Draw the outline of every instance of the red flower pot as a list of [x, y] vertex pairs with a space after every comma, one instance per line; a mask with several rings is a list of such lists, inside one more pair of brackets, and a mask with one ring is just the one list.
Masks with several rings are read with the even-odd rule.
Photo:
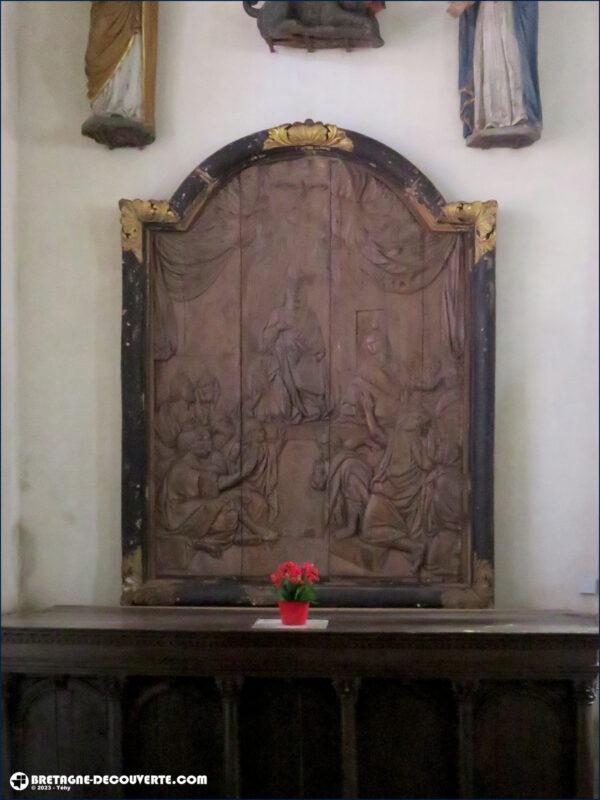
[[309, 602], [293, 601], [279, 601], [278, 604], [280, 613], [280, 617], [283, 625], [289, 625], [300, 626], [306, 623], [310, 606]]

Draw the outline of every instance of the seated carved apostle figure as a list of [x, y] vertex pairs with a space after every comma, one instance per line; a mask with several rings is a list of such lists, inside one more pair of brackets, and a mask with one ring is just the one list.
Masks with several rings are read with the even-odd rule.
[[177, 438], [182, 431], [189, 430], [197, 425], [198, 418], [195, 388], [189, 376], [184, 371], [180, 371], [175, 374], [170, 383], [168, 397], [158, 408], [155, 419], [155, 428], [159, 441], [170, 450], [175, 450]]
[[329, 495], [329, 513], [328, 520], [334, 539], [339, 540], [349, 538], [358, 534], [362, 526], [364, 515], [369, 499], [373, 470], [367, 459], [360, 454], [361, 441], [354, 439], [347, 439], [338, 441], [331, 459], [323, 458], [314, 464], [311, 479], [311, 487], [318, 490], [327, 490]]
[[461, 448], [447, 439], [438, 439], [429, 441], [428, 451], [431, 461], [429, 470], [424, 480], [422, 492], [423, 523], [427, 541], [427, 549], [424, 566], [431, 574], [450, 577], [457, 577], [460, 566], [461, 534], [467, 515], [464, 506], [464, 494], [465, 480], [461, 467]]
[[170, 380], [167, 398], [159, 405], [154, 418], [154, 426], [156, 433], [155, 445], [156, 477], [158, 483], [162, 480], [173, 460], [177, 455], [177, 439], [182, 432], [193, 430], [199, 424], [198, 409], [195, 386], [187, 373], [180, 369]]
[[376, 442], [386, 449], [373, 478], [370, 496], [360, 537], [371, 544], [403, 551], [408, 555], [413, 571], [417, 572], [421, 565], [425, 549], [423, 538], [423, 525], [421, 496], [424, 478], [429, 465], [424, 445], [424, 438], [430, 423], [430, 417], [421, 409], [412, 405], [399, 410], [395, 427], [389, 434], [380, 426], [375, 416], [373, 398], [366, 394], [363, 398], [363, 406], [370, 434]]
[[177, 455], [166, 473], [159, 492], [158, 503], [162, 525], [166, 533], [186, 534], [192, 540], [196, 549], [203, 550], [214, 556], [218, 556], [234, 543], [239, 525], [239, 504], [236, 497], [226, 495], [226, 490], [236, 485], [240, 480], [240, 474], [229, 475], [224, 457], [213, 449], [210, 432], [206, 427], [183, 432], [177, 438]]
[[423, 393], [430, 393], [440, 385], [440, 376], [434, 372], [428, 374], [411, 364], [407, 364], [394, 356], [387, 334], [376, 325], [362, 334], [358, 348], [358, 374], [352, 382], [342, 408], [344, 414], [355, 415], [363, 415], [362, 398], [366, 393], [373, 398], [375, 414], [383, 427], [394, 426], [399, 406], [405, 406]]
[[276, 519], [279, 513], [278, 488], [278, 459], [285, 442], [285, 431], [279, 431], [275, 438], [268, 436], [263, 426], [254, 420], [244, 420], [243, 426], [242, 469], [243, 485], [242, 496], [242, 520], [244, 531], [244, 545], [255, 544], [277, 540], [281, 533], [270, 526]]
[[203, 366], [200, 370], [195, 386], [196, 412], [198, 424], [210, 428], [214, 449], [227, 453], [233, 444], [235, 426], [229, 413], [222, 406], [220, 402], [221, 394], [221, 387], [218, 379], [207, 366]]

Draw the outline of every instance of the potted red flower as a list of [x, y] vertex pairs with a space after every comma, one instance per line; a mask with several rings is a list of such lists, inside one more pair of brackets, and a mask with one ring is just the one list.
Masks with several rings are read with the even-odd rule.
[[284, 625], [304, 625], [307, 619], [310, 603], [314, 603], [316, 599], [314, 584], [319, 581], [319, 572], [314, 564], [307, 562], [301, 565], [292, 561], [288, 561], [279, 565], [276, 570], [271, 576], [271, 580], [276, 588], [277, 597], [281, 620]]

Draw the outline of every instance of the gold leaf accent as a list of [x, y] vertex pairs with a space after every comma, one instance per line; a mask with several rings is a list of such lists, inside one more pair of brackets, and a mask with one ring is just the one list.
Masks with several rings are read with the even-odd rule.
[[449, 589], [442, 593], [441, 598], [442, 606], [452, 608], [486, 608], [491, 606], [493, 602], [494, 571], [490, 561], [480, 559], [474, 554], [473, 561], [473, 582], [470, 587]]
[[497, 200], [488, 201], [456, 202], [447, 204], [443, 209], [443, 218], [450, 222], [474, 225], [475, 233], [475, 258], [476, 262], [487, 253], [493, 251], [496, 245], [496, 228]]
[[121, 604], [130, 606], [145, 605], [176, 605], [179, 599], [178, 592], [181, 582], [177, 580], [161, 580], [151, 580], [144, 583], [139, 583], [134, 586], [126, 587], [123, 592], [121, 599]]
[[132, 595], [141, 587], [143, 579], [142, 550], [140, 545], [122, 557], [122, 598], [121, 602], [126, 605], [130, 604]]
[[171, 207], [169, 201], [142, 200], [138, 199], [132, 200], [123, 199], [118, 202], [121, 213], [121, 228], [122, 248], [126, 251], [132, 251], [140, 263], [143, 256], [142, 240], [143, 228], [143, 223], [175, 223], [181, 218]]
[[353, 151], [353, 143], [343, 130], [334, 125], [307, 120], [303, 123], [299, 122], [277, 126], [269, 130], [262, 149], [266, 150], [283, 147], [298, 146], [328, 148], [334, 148], [349, 151]]

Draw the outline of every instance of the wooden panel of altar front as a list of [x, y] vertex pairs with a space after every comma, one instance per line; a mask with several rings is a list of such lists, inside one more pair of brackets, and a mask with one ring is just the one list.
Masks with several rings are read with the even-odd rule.
[[[261, 632], [251, 628], [257, 617], [274, 616], [273, 609], [56, 608], [43, 612], [4, 617], [2, 660], [6, 725], [5, 776], [17, 770], [30, 774], [133, 774], [208, 775], [208, 786], [117, 787], [125, 797], [172, 797], [591, 797], [593, 793], [591, 717], [597, 667], [597, 620], [590, 616], [551, 612], [506, 613], [487, 611], [318, 610], [312, 616], [331, 620], [326, 631]], [[115, 786], [83, 786], [78, 796], [115, 797]]]

